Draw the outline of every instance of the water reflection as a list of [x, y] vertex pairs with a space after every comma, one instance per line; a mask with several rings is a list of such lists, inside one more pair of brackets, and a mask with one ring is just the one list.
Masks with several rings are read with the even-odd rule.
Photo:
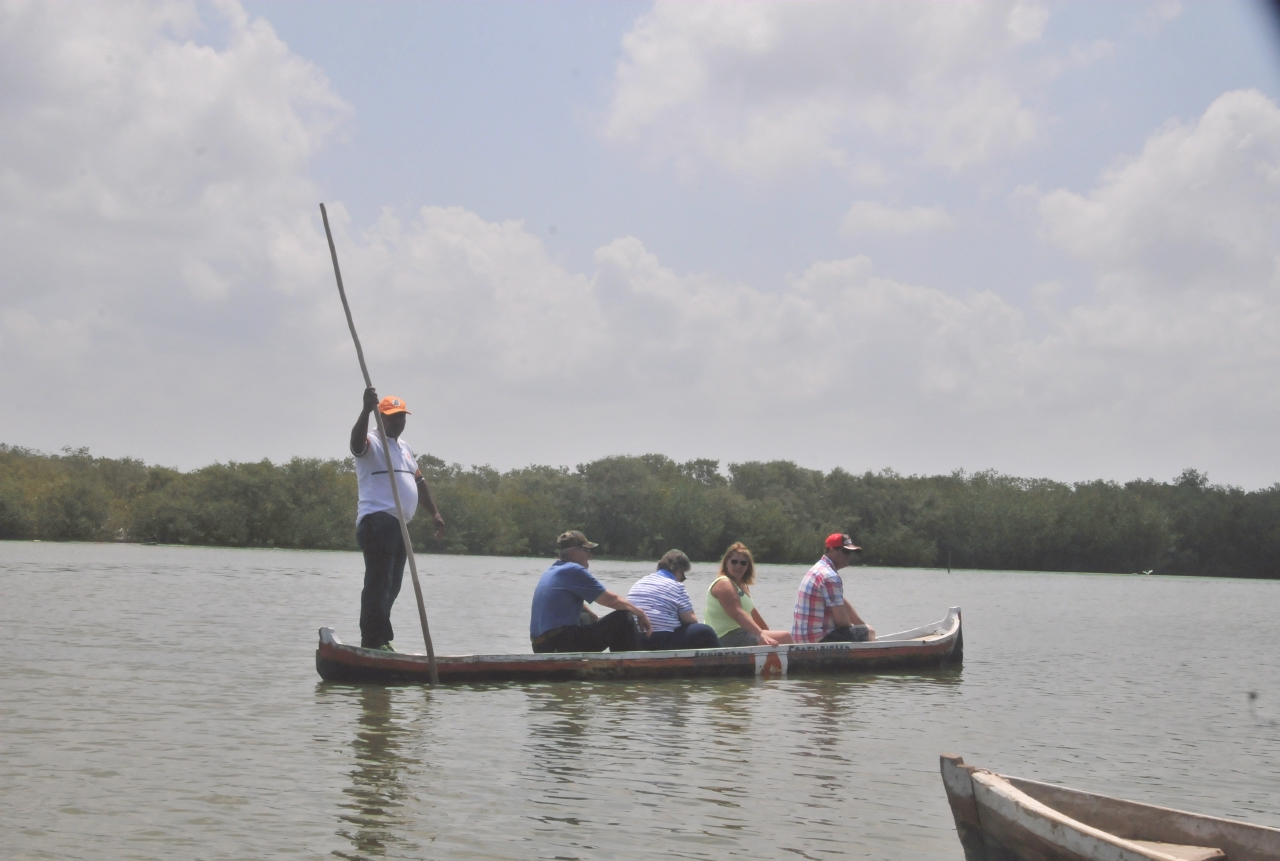
[[[1280, 651], [1273, 646], [1279, 582], [990, 573], [859, 570], [859, 593], [878, 616], [913, 623], [938, 616], [915, 606], [945, 588], [948, 603], [965, 605], [969, 660], [961, 676], [941, 674], [860, 679], [709, 680], [680, 684], [510, 685], [432, 691], [328, 685], [313, 693], [311, 636], [279, 637], [351, 616], [357, 554], [0, 542], [0, 625], [10, 637], [0, 668], [0, 736], [14, 740], [0, 757], [0, 804], [6, 815], [0, 857], [131, 861], [142, 857], [271, 858], [326, 856], [388, 861], [536, 861], [561, 857], [697, 859], [873, 858], [879, 861], [963, 860], [937, 772], [937, 753], [949, 749], [987, 767], [1145, 801], [1280, 826], [1280, 732]], [[432, 582], [437, 641], [475, 652], [518, 638], [528, 604], [477, 620], [474, 583], [483, 581], [496, 594], [530, 594], [540, 566], [485, 558], [423, 557], [443, 575]], [[1193, 616], [1202, 630], [1227, 632], [1179, 646], [1167, 620]], [[794, 601], [794, 579], [762, 605]], [[241, 804], [211, 794], [210, 787], [232, 787]], [[408, 628], [416, 624], [412, 600], [399, 602]], [[203, 647], [228, 630], [238, 631], [221, 649]], [[293, 571], [326, 569], [303, 584]]]
[[[895, 743], [882, 732], [885, 714], [906, 707], [919, 718], [928, 699], [959, 692], [958, 672], [904, 676], [483, 685], [451, 690], [437, 697], [419, 688], [331, 687], [327, 697], [341, 699], [353, 767], [340, 809], [341, 858], [385, 861], [391, 858], [464, 857], [592, 858], [619, 839], [643, 843], [657, 833], [687, 858], [714, 858], [757, 843], [795, 854], [832, 851], [852, 814], [866, 827], [884, 817], [885, 808], [907, 807], [880, 771], [886, 758], [899, 771], [904, 754], [881, 749]], [[787, 822], [802, 818], [807, 826], [783, 841]], [[469, 826], [477, 816], [502, 827], [478, 832]], [[912, 731], [910, 718], [893, 735]], [[425, 779], [428, 768], [439, 781]]]
[[528, 740], [529, 751], [538, 773], [549, 776], [556, 784], [571, 784], [585, 772], [585, 761], [589, 744], [588, 731], [594, 712], [595, 685], [567, 683], [529, 689], [528, 709], [530, 726]]
[[801, 755], [826, 755], [837, 748], [845, 734], [851, 731], [861, 731], [878, 721], [877, 713], [883, 706], [884, 700], [902, 691], [914, 697], [960, 689], [962, 669], [957, 668], [913, 675], [858, 676], [844, 677], [834, 676], [797, 679], [784, 689], [791, 701], [789, 709], [794, 715], [794, 728], [804, 733], [807, 743], [813, 750], [801, 751]]
[[351, 690], [359, 705], [358, 728], [351, 742], [356, 767], [349, 773], [351, 784], [342, 791], [347, 798], [341, 805], [340, 819], [344, 824], [336, 833], [351, 843], [352, 852], [334, 851], [334, 856], [355, 861], [386, 857], [388, 850], [417, 850], [417, 846], [402, 836], [407, 829], [409, 807], [417, 799], [407, 787], [413, 783], [406, 779], [418, 761], [405, 753], [412, 746], [407, 727], [408, 718], [396, 701], [405, 691], [379, 686], [362, 686]]

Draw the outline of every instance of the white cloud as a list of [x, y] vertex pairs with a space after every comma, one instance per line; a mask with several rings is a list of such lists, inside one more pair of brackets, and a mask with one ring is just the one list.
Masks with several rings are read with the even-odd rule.
[[989, 293], [965, 299], [875, 276], [867, 257], [818, 263], [776, 292], [670, 270], [635, 237], [620, 238], [598, 250], [590, 279], [554, 265], [539, 240], [518, 223], [491, 224], [462, 209], [428, 208], [408, 227], [388, 215], [364, 234], [343, 239], [345, 280], [363, 293], [362, 318], [378, 307], [397, 309], [368, 352], [372, 361], [431, 369], [430, 374], [457, 380], [457, 398], [478, 386], [517, 400], [530, 385], [549, 398], [563, 380], [572, 380], [597, 401], [648, 401], [662, 391], [697, 404], [712, 401], [725, 391], [750, 391], [763, 403], [809, 405], [837, 396], [855, 381], [860, 390], [889, 396], [905, 392], [960, 391], [957, 361], [989, 363], [980, 353], [1019, 325], [1020, 313]]
[[[56, 305], [63, 291], [90, 292], [114, 304], [126, 299], [162, 304], [177, 296], [170, 284], [183, 281], [204, 298], [229, 297], [232, 283], [255, 293], [271, 267], [265, 244], [299, 228], [295, 207], [316, 197], [305, 171], [310, 156], [348, 112], [317, 68], [290, 54], [263, 20], [249, 20], [237, 6], [227, 6], [228, 45], [220, 51], [187, 38], [200, 29], [199, 17], [189, 4], [10, 4], [0, 7], [5, 100], [0, 105], [0, 122], [6, 130], [0, 169], [0, 218], [20, 273], [8, 284], [7, 298]], [[167, 274], [167, 281], [136, 276], [142, 271]], [[68, 277], [45, 277], [49, 266]]]
[[1195, 123], [1172, 122], [1149, 138], [1141, 154], [1108, 172], [1100, 186], [1085, 196], [1061, 189], [1043, 196], [1039, 203], [1045, 238], [1094, 267], [1108, 290], [1126, 288], [1161, 294], [1193, 289], [1214, 291], [1269, 290], [1274, 283], [1277, 261], [1277, 226], [1280, 222], [1280, 110], [1265, 96], [1253, 90], [1224, 93]]
[[841, 229], [847, 235], [871, 234], [904, 235], [941, 230], [951, 226], [951, 218], [942, 206], [924, 207], [919, 206], [896, 209], [873, 200], [861, 200], [854, 203], [843, 218]]
[[1129, 396], [1129, 410], [1147, 409], [1154, 415], [1178, 414], [1196, 432], [1216, 428], [1219, 438], [1247, 451], [1280, 417], [1280, 393], [1273, 384], [1280, 371], [1280, 175], [1280, 108], [1255, 90], [1223, 93], [1195, 122], [1171, 122], [1151, 136], [1140, 154], [1114, 168], [1086, 195], [1058, 189], [1039, 198], [1044, 238], [1086, 263], [1096, 275], [1096, 300], [1064, 313], [1056, 347], [1058, 354], [1106, 358], [1089, 372], [1088, 382], [1118, 399]]
[[[461, 208], [424, 207], [407, 227], [388, 211], [376, 224], [343, 245], [345, 279], [364, 293], [361, 316], [366, 320], [389, 316], [392, 322], [378, 327], [379, 336], [367, 350], [371, 357], [394, 363], [419, 363], [433, 367], [432, 373], [458, 377], [466, 381], [490, 380], [497, 385], [520, 386], [531, 380], [543, 381], [574, 373], [591, 363], [591, 352], [605, 345], [602, 314], [593, 297], [587, 277], [567, 272], [550, 259], [539, 238], [528, 233], [521, 222], [489, 223]], [[564, 326], [575, 332], [549, 349], [544, 336]]]
[[1182, 3], [1177, 0], [1155, 0], [1145, 4], [1136, 18], [1136, 29], [1142, 32], [1151, 33], [1156, 33], [1170, 22], [1181, 16], [1183, 9]]
[[1022, 49], [1039, 40], [1049, 14], [1042, 5], [1022, 2], [913, 4], [886, 3], [658, 4], [638, 21], [624, 39], [613, 96], [602, 131], [609, 138], [641, 149], [690, 173], [709, 163], [732, 174], [764, 179], [799, 169], [834, 167], [856, 176], [863, 153], [881, 146], [908, 150], [925, 163], [954, 171], [989, 161], [1034, 141], [1044, 123], [1025, 96], [1044, 76], [1022, 56]]
[[[572, 271], [519, 221], [490, 222], [463, 208], [424, 207], [406, 216], [389, 211], [369, 226], [353, 225], [339, 202], [329, 208], [351, 300], [376, 382], [411, 402], [417, 448], [465, 461], [572, 463], [615, 452], [664, 451], [678, 457], [789, 457], [811, 464], [937, 470], [994, 465], [1017, 472], [1121, 476], [1230, 462], [1244, 471], [1280, 467], [1267, 431], [1280, 417], [1276, 234], [1280, 112], [1265, 96], [1227, 93], [1194, 122], [1169, 124], [1089, 191], [1034, 194], [1045, 237], [1097, 274], [1096, 294], [1071, 307], [1065, 287], [1038, 274], [1036, 333], [1019, 309], [990, 291], [959, 295], [885, 276], [865, 257], [817, 262], [782, 283], [757, 285], [672, 269], [637, 237], [621, 237], [599, 248], [589, 272]], [[289, 52], [265, 24], [227, 6], [228, 41], [218, 48], [197, 43], [200, 20], [187, 6], [36, 5], [0, 6], [0, 127], [21, 132], [0, 140], [0, 255], [7, 264], [0, 309], [0, 396], [15, 407], [0, 414], [0, 441], [51, 449], [70, 444], [190, 466], [218, 459], [307, 454], [338, 457], [362, 387], [334, 288], [307, 160], [339, 127], [348, 110], [316, 69]], [[866, 200], [854, 206], [851, 226], [918, 230], [945, 226], [943, 209], [893, 209]], [[771, 30], [745, 28], [734, 43], [768, 46]]]
[[[227, 41], [220, 48], [196, 41], [205, 28], [197, 8], [188, 3], [0, 4], [0, 174], [0, 256], [7, 262], [0, 300], [4, 394], [10, 403], [36, 403], [55, 390], [70, 407], [57, 418], [15, 414], [3, 427], [5, 438], [60, 422], [63, 434], [104, 438], [133, 424], [136, 437], [167, 408], [171, 413], [222, 413], [219, 420], [195, 426], [173, 418], [192, 437], [225, 429], [228, 392], [268, 386], [259, 369], [282, 348], [281, 334], [300, 312], [289, 295], [323, 268], [324, 258], [298, 256], [298, 247], [314, 243], [313, 211], [318, 194], [306, 174], [308, 162], [349, 113], [318, 69], [290, 52], [262, 19], [251, 20], [234, 3], [216, 8]], [[138, 412], [144, 392], [158, 407]], [[176, 440], [160, 457], [181, 448]]]
[[1223, 93], [1196, 122], [1171, 122], [1151, 136], [1139, 155], [1116, 166], [1087, 195], [1059, 189], [1038, 198], [1044, 238], [1078, 258], [1095, 273], [1097, 292], [1092, 302], [1062, 312], [1057, 331], [1042, 350], [1048, 361], [1063, 368], [1062, 380], [1074, 379], [1120, 420], [1135, 426], [1144, 415], [1151, 431], [1167, 434], [1176, 430], [1162, 422], [1179, 421], [1175, 435], [1197, 435], [1207, 447], [1245, 451], [1274, 472], [1273, 458], [1258, 455], [1280, 415], [1280, 392], [1274, 385], [1280, 363], [1280, 108], [1255, 90]]

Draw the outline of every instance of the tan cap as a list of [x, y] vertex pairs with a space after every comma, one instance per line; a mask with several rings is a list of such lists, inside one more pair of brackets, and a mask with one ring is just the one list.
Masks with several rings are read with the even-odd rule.
[[574, 547], [582, 547], [588, 549], [598, 548], [598, 544], [590, 542], [582, 532], [578, 530], [571, 530], [560, 535], [557, 540], [557, 549], [566, 549]]

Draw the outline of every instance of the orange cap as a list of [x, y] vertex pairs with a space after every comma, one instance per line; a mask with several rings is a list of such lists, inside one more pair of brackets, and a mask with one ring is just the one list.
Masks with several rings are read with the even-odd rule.
[[390, 415], [400, 413], [410, 414], [404, 401], [398, 397], [388, 396], [380, 400], [378, 407], [379, 412], [384, 415]]

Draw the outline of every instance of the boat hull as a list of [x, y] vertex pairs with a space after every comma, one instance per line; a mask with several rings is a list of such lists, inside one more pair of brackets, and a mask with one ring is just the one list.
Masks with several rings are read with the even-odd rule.
[[997, 774], [965, 765], [959, 756], [941, 756], [942, 778], [967, 861], [1216, 861], [1280, 861], [1280, 829], [1196, 814]]
[[[457, 684], [518, 681], [624, 680], [726, 677], [780, 677], [840, 673], [866, 673], [959, 666], [964, 651], [959, 608], [952, 608], [947, 617], [936, 623], [866, 643], [836, 643], [648, 652], [438, 656], [437, 667], [441, 684]], [[430, 681], [427, 656], [365, 649], [340, 642], [330, 628], [321, 628], [316, 658], [316, 670], [325, 681], [356, 683], [412, 684]]]

